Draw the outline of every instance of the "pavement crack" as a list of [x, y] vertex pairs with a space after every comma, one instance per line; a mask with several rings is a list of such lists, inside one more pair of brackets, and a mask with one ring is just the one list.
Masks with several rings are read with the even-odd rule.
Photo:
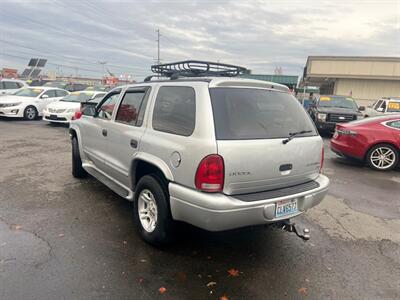
[[348, 229], [344, 227], [342, 223], [327, 210], [326, 209], [324, 210], [326, 214], [330, 216], [343, 230], [355, 240], [357, 240], [357, 237], [351, 233]]

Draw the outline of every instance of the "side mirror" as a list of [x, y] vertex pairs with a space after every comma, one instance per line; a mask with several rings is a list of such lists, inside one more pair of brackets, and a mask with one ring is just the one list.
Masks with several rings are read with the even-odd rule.
[[42, 95], [41, 98], [42, 99], [50, 98], [49, 97], [49, 96], [45, 94], [46, 95]]
[[359, 106], [358, 110], [361, 111], [365, 111], [366, 110], [365, 106]]

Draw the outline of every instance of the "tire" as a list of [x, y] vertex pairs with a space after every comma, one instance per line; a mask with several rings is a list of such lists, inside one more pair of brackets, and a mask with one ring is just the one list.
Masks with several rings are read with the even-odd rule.
[[38, 113], [37, 109], [33, 106], [27, 106], [24, 111], [24, 115], [23, 115], [25, 120], [34, 120], [38, 118]]
[[366, 157], [366, 161], [370, 168], [380, 171], [386, 171], [394, 169], [398, 165], [399, 159], [399, 150], [393, 146], [389, 144], [379, 144], [372, 147], [368, 152]]
[[87, 173], [82, 166], [82, 162], [80, 157], [79, 146], [78, 141], [76, 137], [73, 137], [71, 141], [72, 145], [72, 175], [76, 178], [83, 178], [87, 176]]
[[169, 243], [175, 238], [175, 223], [172, 218], [169, 205], [169, 196], [166, 187], [158, 177], [154, 175], [146, 175], [141, 178], [138, 183], [135, 191], [134, 208], [134, 216], [135, 224], [142, 239], [148, 243], [155, 246], [161, 246]]

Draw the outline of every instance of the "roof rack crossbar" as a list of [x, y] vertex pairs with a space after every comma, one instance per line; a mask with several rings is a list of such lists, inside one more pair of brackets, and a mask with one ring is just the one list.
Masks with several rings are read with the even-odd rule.
[[178, 62], [165, 64], [153, 65], [151, 67], [152, 72], [162, 76], [168, 77], [172, 79], [176, 79], [180, 77], [191, 77], [214, 76], [219, 76], [232, 77], [240, 75], [249, 72], [249, 70], [243, 67], [227, 64], [212, 62], [193, 60], [187, 60]]

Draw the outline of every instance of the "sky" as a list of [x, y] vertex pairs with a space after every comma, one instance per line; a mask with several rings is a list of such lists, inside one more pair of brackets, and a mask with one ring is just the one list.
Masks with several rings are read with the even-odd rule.
[[[30, 57], [47, 58], [48, 62], [44, 73], [51, 71], [64, 75], [77, 75], [100, 78], [106, 68], [115, 75], [130, 75], [138, 81], [151, 74], [150, 67], [157, 60], [157, 29], [160, 30], [161, 61], [165, 63], [189, 59], [216, 61], [244, 66], [256, 74], [272, 74], [279, 66], [285, 75], [300, 75], [309, 55], [386, 56], [400, 56], [400, 0], [338, 0], [334, 1], [316, 0], [272, 0], [213, 0], [132, 1], [72, 0], [42, 1], [24, 0], [16, 1], [0, 0], [0, 67], [16, 68], [21, 72], [27, 64]], [[104, 68], [99, 62], [106, 62]]]

